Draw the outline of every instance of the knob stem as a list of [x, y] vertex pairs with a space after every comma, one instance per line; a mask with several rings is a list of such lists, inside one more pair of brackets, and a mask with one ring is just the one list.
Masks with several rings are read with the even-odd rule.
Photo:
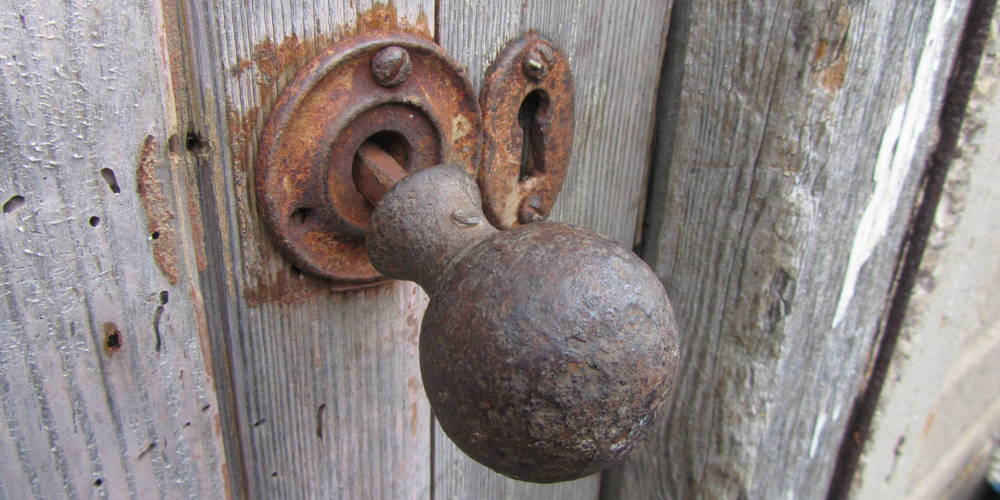
[[[452, 263], [462, 256], [477, 243], [498, 231], [486, 221], [478, 186], [472, 177], [456, 167], [440, 165], [427, 168], [405, 176], [383, 194], [371, 216], [367, 233], [367, 251], [373, 265], [378, 271], [392, 278], [413, 281], [420, 285], [432, 295]], [[383, 185], [391, 181], [391, 175], [381, 176], [378, 172], [387, 162], [378, 152], [366, 149], [363, 161], [359, 163], [361, 176], [366, 176], [373, 170], [377, 179], [375, 183], [358, 184], [359, 189], [365, 189], [370, 200], [378, 197]]]
[[366, 141], [359, 148], [356, 154], [352, 171], [352, 175], [356, 188], [373, 206], [377, 205], [388, 191], [404, 177], [408, 174], [390, 154], [371, 141]]

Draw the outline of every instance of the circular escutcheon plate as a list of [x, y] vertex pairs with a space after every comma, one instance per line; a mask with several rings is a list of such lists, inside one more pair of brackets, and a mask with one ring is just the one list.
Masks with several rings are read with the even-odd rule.
[[[269, 117], [261, 139], [256, 166], [257, 209], [275, 245], [287, 259], [304, 271], [337, 283], [341, 289], [366, 286], [385, 279], [371, 266], [365, 250], [365, 230], [373, 207], [355, 188], [351, 170], [357, 149], [365, 140], [377, 141], [410, 172], [438, 164], [452, 164], [476, 176], [479, 164], [482, 135], [479, 107], [471, 85], [460, 66], [438, 45], [412, 34], [377, 32], [346, 39], [325, 50], [300, 70], [279, 97]], [[403, 82], [389, 88], [380, 85], [372, 74], [372, 57], [390, 45], [407, 50], [412, 70]]]

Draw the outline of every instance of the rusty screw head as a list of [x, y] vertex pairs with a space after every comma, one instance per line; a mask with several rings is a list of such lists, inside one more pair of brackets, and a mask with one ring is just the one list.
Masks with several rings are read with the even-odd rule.
[[548, 44], [544, 43], [539, 43], [527, 51], [522, 61], [522, 66], [523, 70], [528, 77], [535, 80], [541, 80], [547, 77], [550, 71], [551, 65], [554, 59], [554, 52]]
[[412, 72], [412, 66], [408, 52], [404, 49], [397, 46], [391, 46], [383, 49], [373, 56], [371, 65], [374, 78], [381, 86], [388, 88], [393, 88], [400, 85], [405, 82]]
[[518, 211], [518, 220], [520, 224], [526, 224], [543, 220], [545, 211], [541, 197], [537, 194], [532, 194], [523, 201]]

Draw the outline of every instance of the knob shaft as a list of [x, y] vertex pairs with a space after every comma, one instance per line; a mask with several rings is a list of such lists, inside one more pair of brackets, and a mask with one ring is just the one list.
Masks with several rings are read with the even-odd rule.
[[415, 281], [431, 296], [420, 334], [420, 365], [425, 389], [442, 428], [460, 449], [482, 464], [515, 479], [545, 483], [577, 479], [606, 468], [632, 449], [660, 414], [671, 390], [678, 361], [677, 333], [670, 305], [663, 287], [651, 269], [635, 255], [609, 238], [573, 225], [539, 222], [497, 232], [483, 217], [478, 187], [472, 177], [457, 168], [437, 165], [401, 179], [379, 202], [368, 225], [367, 250], [375, 268], [390, 277]]

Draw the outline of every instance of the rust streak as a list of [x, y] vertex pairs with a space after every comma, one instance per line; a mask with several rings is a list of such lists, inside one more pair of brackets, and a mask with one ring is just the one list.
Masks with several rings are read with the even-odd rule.
[[839, 10], [834, 18], [829, 20], [817, 44], [813, 60], [813, 80], [830, 94], [834, 93], [842, 87], [848, 67], [848, 54], [849, 50], [848, 37], [850, 22], [850, 9], [845, 5]]
[[140, 153], [137, 172], [137, 189], [147, 215], [147, 224], [155, 261], [172, 286], [177, 283], [179, 274], [176, 253], [175, 231], [170, 223], [175, 217], [164, 195], [162, 183], [155, 172], [159, 163], [156, 158], [158, 146], [157, 140], [151, 135], [146, 137], [144, 144]]

